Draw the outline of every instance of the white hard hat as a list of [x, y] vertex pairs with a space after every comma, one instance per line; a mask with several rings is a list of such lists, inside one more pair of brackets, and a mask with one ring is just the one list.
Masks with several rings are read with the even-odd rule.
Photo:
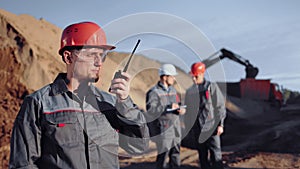
[[164, 64], [160, 67], [159, 72], [159, 76], [165, 75], [169, 75], [173, 76], [177, 75], [176, 69], [174, 65], [170, 64]]

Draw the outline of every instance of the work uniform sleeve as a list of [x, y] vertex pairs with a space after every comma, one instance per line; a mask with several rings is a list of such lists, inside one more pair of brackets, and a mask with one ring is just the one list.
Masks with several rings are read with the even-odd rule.
[[215, 114], [217, 115], [217, 117], [220, 121], [219, 125], [222, 126], [224, 126], [224, 121], [226, 117], [226, 111], [225, 102], [225, 98], [223, 94], [217, 84], [213, 84], [212, 87], [212, 97]]
[[121, 100], [117, 100], [116, 105], [116, 107], [119, 113], [128, 120], [133, 122], [133, 123], [137, 124], [137, 125], [146, 123], [146, 121], [142, 111], [135, 105], [130, 97], [127, 98], [127, 99], [120, 101]]
[[162, 114], [159, 113], [165, 112], [165, 111], [167, 107], [165, 105], [161, 104], [161, 100], [159, 96], [155, 91], [151, 90], [147, 92], [146, 97], [146, 108], [147, 112], [146, 114], [148, 122], [150, 122], [156, 119]]
[[186, 112], [184, 115], [184, 127], [187, 133], [191, 129], [197, 120], [198, 118], [197, 119], [199, 108], [199, 104], [200, 100], [198, 90], [195, 86], [192, 86], [186, 91], [184, 104], [187, 106], [186, 111]]
[[155, 91], [151, 90], [149, 90], [146, 95], [146, 107], [147, 113], [146, 111], [145, 115], [147, 122], [149, 128], [150, 136], [153, 137], [160, 134], [161, 132], [161, 127], [159, 122], [158, 119], [160, 117], [161, 113], [165, 111], [166, 107], [161, 104], [161, 101], [158, 95]]
[[10, 154], [9, 169], [29, 169], [38, 168], [34, 163], [39, 159], [41, 152], [40, 143], [41, 133], [38, 119], [41, 108], [37, 101], [36, 101], [31, 97], [26, 97], [16, 118], [14, 124], [11, 139], [10, 150]]
[[120, 123], [119, 140], [120, 146], [129, 153], [135, 155], [143, 154], [148, 148], [149, 144], [149, 131], [143, 111], [141, 110], [135, 105], [130, 97], [126, 98], [128, 99], [122, 100], [117, 100], [116, 105], [116, 107], [119, 113], [118, 118]]

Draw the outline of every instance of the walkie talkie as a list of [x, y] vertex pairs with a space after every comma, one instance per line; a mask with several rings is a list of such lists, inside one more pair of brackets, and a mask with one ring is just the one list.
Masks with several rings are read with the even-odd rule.
[[[114, 77], [114, 79], [119, 78], [121, 78], [126, 79], [124, 78], [126, 77], [122, 76], [122, 72], [126, 72], [129, 66], [129, 64], [132, 58], [134, 53], [135, 53], [135, 51], [138, 46], [140, 42], [140, 39], [138, 39], [138, 40], [129, 58], [129, 59], [126, 64], [123, 70], [124, 71], [118, 70], [119, 71], [115, 72]], [[112, 88], [109, 88], [109, 92], [111, 89]]]

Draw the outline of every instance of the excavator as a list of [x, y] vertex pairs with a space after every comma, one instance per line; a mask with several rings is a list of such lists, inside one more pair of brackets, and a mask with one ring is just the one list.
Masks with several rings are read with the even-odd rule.
[[241, 81], [237, 83], [227, 83], [227, 94], [243, 98], [249, 98], [254, 99], [265, 100], [270, 101], [278, 106], [281, 106], [283, 101], [283, 95], [278, 84], [272, 83], [270, 79], [255, 79], [258, 74], [259, 69], [251, 64], [250, 61], [237, 54], [230, 51], [224, 48], [223, 48], [218, 51], [214, 53], [207, 58], [202, 61], [206, 66], [208, 68], [225, 58], [227, 58], [240, 64], [245, 66], [245, 71], [246, 75], [245, 79], [241, 79]]

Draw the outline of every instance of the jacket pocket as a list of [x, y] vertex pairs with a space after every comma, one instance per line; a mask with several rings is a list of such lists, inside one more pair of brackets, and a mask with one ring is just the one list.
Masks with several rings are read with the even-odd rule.
[[45, 114], [45, 122], [46, 120], [45, 127], [44, 125], [47, 135], [51, 137], [51, 139], [55, 139], [56, 143], [63, 144], [79, 142], [82, 134], [82, 130], [79, 124], [76, 113], [62, 112], [58, 112], [60, 113]]
[[111, 125], [107, 119], [106, 118], [104, 114], [100, 113], [97, 113], [93, 115], [93, 121], [91, 121], [89, 122], [93, 124], [93, 126], [90, 126], [89, 135], [90, 139], [92, 139], [97, 145], [102, 146], [106, 145], [110, 145], [113, 147], [118, 144], [118, 134], [115, 129], [113, 129]]

